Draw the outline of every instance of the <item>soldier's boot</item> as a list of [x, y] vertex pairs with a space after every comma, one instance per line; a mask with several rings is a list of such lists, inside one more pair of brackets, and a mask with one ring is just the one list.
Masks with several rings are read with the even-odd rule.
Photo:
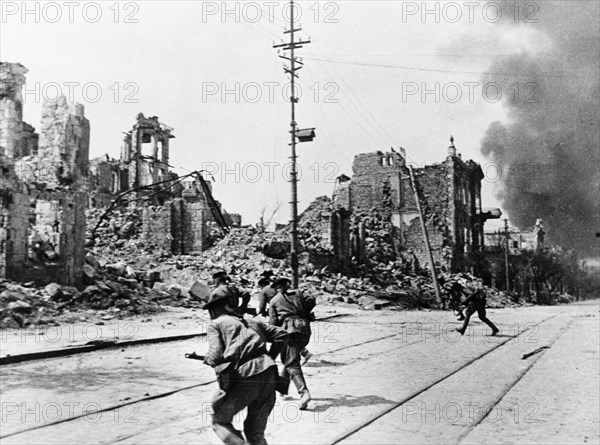
[[469, 308], [466, 308], [461, 314], [464, 316], [463, 325], [461, 328], [456, 328], [456, 331], [460, 333], [462, 335], [464, 335], [468, 326], [470, 319], [473, 313], [469, 311]]
[[302, 410], [306, 410], [310, 401], [312, 400], [312, 398], [308, 389], [301, 395], [300, 405], [299, 409]]
[[496, 336], [500, 331], [500, 329], [490, 321], [488, 319], [488, 325], [492, 330], [491, 336]]
[[310, 393], [308, 390], [303, 374], [299, 373], [292, 375], [292, 379], [298, 391], [301, 396], [300, 403], [300, 410], [304, 410], [308, 407], [308, 403], [312, 400]]
[[300, 364], [304, 365], [311, 359], [313, 355], [309, 350], [305, 349], [302, 350], [301, 354], [303, 357], [302, 363]]
[[247, 445], [247, 443], [244, 439], [241, 432], [235, 429], [231, 423], [221, 423], [213, 422], [212, 427], [214, 432], [225, 445]]

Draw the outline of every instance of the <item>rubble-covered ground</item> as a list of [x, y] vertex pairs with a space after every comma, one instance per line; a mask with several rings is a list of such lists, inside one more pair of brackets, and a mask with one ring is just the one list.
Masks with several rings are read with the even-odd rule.
[[[88, 236], [86, 261], [82, 286], [76, 288], [53, 283], [39, 288], [32, 283], [19, 284], [5, 280], [0, 281], [0, 328], [16, 328], [42, 324], [66, 323], [85, 320], [121, 318], [133, 315], [156, 313], [168, 306], [199, 308], [208, 296], [210, 277], [216, 270], [225, 269], [237, 284], [257, 293], [256, 283], [262, 271], [271, 270], [276, 275], [291, 275], [287, 256], [289, 244], [287, 231], [273, 232], [261, 232], [253, 227], [234, 229], [203, 254], [175, 256], [140, 238], [141, 218], [140, 209], [117, 209], [101, 221], [93, 237], [91, 233], [104, 211], [90, 208], [87, 215]], [[325, 268], [302, 267], [301, 289], [316, 296], [319, 304], [346, 305], [358, 305], [365, 309], [380, 309], [384, 307], [403, 309], [438, 309], [434, 289], [427, 270], [415, 269], [404, 261], [390, 261], [394, 249], [388, 244], [385, 231], [374, 223], [369, 233], [368, 255], [371, 263], [370, 267], [357, 268], [350, 276], [332, 273]], [[301, 217], [299, 226], [302, 246], [322, 253], [326, 250], [311, 229], [313, 220], [331, 204], [327, 198], [318, 198]], [[502, 307], [514, 305], [508, 295], [486, 287], [489, 307]], [[468, 286], [484, 287], [479, 281], [467, 274], [443, 275], [445, 281], [460, 281]]]

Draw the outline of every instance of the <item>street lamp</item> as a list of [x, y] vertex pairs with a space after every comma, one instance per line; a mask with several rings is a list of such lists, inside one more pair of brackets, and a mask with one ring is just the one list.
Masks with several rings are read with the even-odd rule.
[[312, 142], [315, 137], [316, 137], [315, 128], [310, 128], [306, 129], [300, 129], [296, 130], [296, 138], [297, 136], [299, 142]]

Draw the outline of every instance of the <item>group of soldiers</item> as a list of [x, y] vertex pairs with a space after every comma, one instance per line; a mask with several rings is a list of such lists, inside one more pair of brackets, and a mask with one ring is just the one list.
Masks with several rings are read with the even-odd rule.
[[[212, 422], [213, 429], [222, 442], [229, 445], [256, 444], [266, 444], [265, 431], [268, 419], [276, 400], [276, 392], [287, 395], [291, 380], [300, 396], [300, 410], [307, 410], [311, 397], [301, 366], [313, 355], [306, 349], [311, 337], [310, 323], [314, 320], [313, 310], [316, 304], [314, 296], [306, 295], [297, 289], [291, 289], [291, 281], [284, 277], [274, 278], [272, 271], [264, 271], [257, 284], [261, 289], [258, 295], [258, 306], [256, 310], [249, 308], [251, 297], [250, 293], [232, 284], [230, 278], [224, 270], [212, 275], [215, 287], [203, 308], [207, 310], [212, 321], [207, 328], [209, 351], [205, 357], [196, 356], [215, 369], [219, 386], [219, 390], [212, 402], [213, 413]], [[463, 326], [456, 329], [462, 336], [465, 332], [471, 317], [476, 311], [480, 319], [492, 329], [492, 337], [500, 331], [486, 316], [486, 297], [481, 288], [470, 289], [457, 282], [442, 282], [450, 301], [450, 306], [463, 322]], [[233, 425], [234, 416], [247, 407], [248, 412], [244, 424], [244, 432], [236, 430]], [[279, 370], [275, 360], [279, 355], [283, 366]], [[245, 312], [256, 316], [244, 318]], [[461, 301], [463, 296], [467, 296], [465, 302]]]
[[[216, 286], [203, 308], [208, 310], [212, 321], [207, 328], [209, 351], [203, 359], [204, 363], [214, 368], [219, 382], [219, 390], [212, 402], [213, 413], [212, 420], [213, 429], [222, 442], [229, 445], [254, 444], [267, 444], [264, 435], [268, 419], [276, 400], [276, 392], [287, 395], [291, 380], [300, 396], [300, 410], [307, 409], [311, 398], [301, 365], [313, 355], [306, 349], [311, 337], [310, 323], [314, 320], [313, 310], [316, 304], [315, 298], [291, 288], [291, 281], [284, 277], [274, 278], [272, 272], [265, 271], [258, 283], [261, 288], [258, 298], [258, 307], [255, 312], [248, 307], [251, 297], [250, 293], [233, 285], [225, 271], [219, 271], [212, 276]], [[232, 424], [234, 416], [246, 407], [248, 411], [244, 424], [244, 436]], [[243, 317], [247, 313], [268, 317], [268, 321], [257, 317]], [[283, 367], [279, 370], [275, 361], [280, 356]]]

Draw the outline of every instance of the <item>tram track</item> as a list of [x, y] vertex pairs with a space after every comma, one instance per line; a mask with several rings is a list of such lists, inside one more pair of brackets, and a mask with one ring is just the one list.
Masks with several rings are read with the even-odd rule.
[[[446, 374], [432, 383], [414, 392], [409, 396], [379, 412], [352, 428], [329, 443], [334, 445], [355, 434], [386, 414], [398, 408], [402, 405], [444, 381], [507, 343], [524, 334], [531, 329], [531, 327], [521, 331], [514, 335], [508, 336], [499, 343], [451, 372]], [[104, 413], [114, 411], [128, 406], [147, 403], [183, 392], [210, 385], [217, 382], [215, 378], [209, 380], [149, 396], [139, 398], [94, 411], [94, 413]], [[91, 414], [86, 413], [12, 432], [5, 435], [0, 435], [0, 439], [3, 439], [16, 436], [40, 429], [47, 428], [82, 418]], [[318, 357], [324, 356], [348, 349], [391, 339], [403, 333], [395, 333], [325, 351], [314, 355]], [[422, 342], [422, 338], [412, 341], [404, 342], [398, 347], [389, 350], [393, 351]], [[553, 315], [540, 321], [537, 325], [543, 324], [557, 315]], [[336, 315], [320, 319], [320, 321], [343, 316], [343, 314]], [[121, 438], [110, 443], [119, 442], [127, 438]], [[538, 354], [536, 360], [540, 358], [544, 354]], [[126, 436], [133, 438], [136, 434]]]
[[[431, 383], [415, 391], [401, 400], [397, 401], [344, 432], [328, 443], [328, 445], [336, 445], [341, 443], [355, 435], [386, 415], [402, 407], [402, 406], [436, 387], [451, 377], [465, 370], [504, 345], [529, 331], [534, 326], [532, 326], [508, 338], [490, 349], [466, 362], [457, 368]], [[488, 416], [507, 394], [533, 367], [537, 362], [543, 356], [546, 350], [536, 355], [526, 368], [514, 379], [508, 383], [499, 396], [486, 405], [486, 410], [471, 423], [466, 428], [459, 436], [456, 442], [459, 445], [468, 435], [478, 425]], [[569, 328], [574, 321], [572, 318], [550, 341], [548, 345], [549, 349]], [[552, 315], [542, 320], [536, 324], [538, 326], [556, 317], [556, 315]]]
[[[19, 363], [36, 361], [53, 358], [67, 357], [102, 350], [108, 350], [120, 348], [140, 346], [178, 341], [183, 341], [192, 339], [206, 337], [206, 332], [201, 333], [187, 334], [171, 336], [146, 338], [116, 342], [114, 341], [96, 342], [64, 348], [13, 355], [7, 355], [0, 358], [0, 366]], [[315, 321], [320, 322], [342, 317], [350, 315], [348, 314], [334, 314], [334, 315], [323, 317]]]

